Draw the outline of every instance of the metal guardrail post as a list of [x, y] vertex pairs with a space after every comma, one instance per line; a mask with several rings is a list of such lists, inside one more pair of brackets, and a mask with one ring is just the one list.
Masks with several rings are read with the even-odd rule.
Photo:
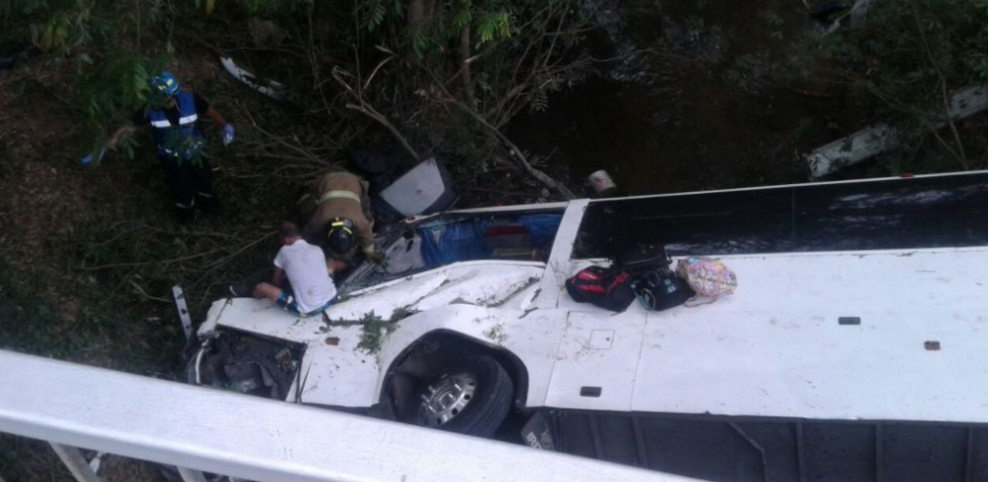
[[204, 474], [200, 471], [180, 467], [176, 467], [180, 475], [184, 482], [207, 482]]
[[52, 442], [49, 442], [54, 451], [62, 461], [78, 482], [103, 482], [85, 459], [78, 448]]
[[179, 285], [172, 286], [172, 291], [176, 306], [183, 330], [184, 335], [188, 344], [195, 340], [194, 332], [191, 319], [183, 290]]

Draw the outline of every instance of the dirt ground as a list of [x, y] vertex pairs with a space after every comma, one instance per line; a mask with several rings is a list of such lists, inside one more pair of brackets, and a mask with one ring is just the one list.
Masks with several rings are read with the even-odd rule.
[[[92, 149], [96, 133], [87, 126], [72, 89], [76, 66], [70, 60], [31, 58], [12, 69], [0, 72], [0, 211], [0, 347], [169, 379], [178, 371], [178, 350], [182, 341], [170, 295], [171, 285], [181, 284], [185, 289], [197, 321], [227, 283], [260, 278], [267, 271], [275, 247], [269, 234], [276, 222], [288, 215], [283, 211], [292, 188], [284, 181], [266, 179], [271, 163], [241, 155], [235, 146], [227, 151], [219, 148], [215, 129], [209, 130], [215, 183], [227, 212], [216, 218], [201, 217], [189, 228], [176, 224], [164, 180], [149, 145], [149, 136], [137, 137], [142, 144], [135, 159], [111, 151], [100, 165], [81, 166], [79, 159]], [[265, 100], [252, 97], [230, 80], [211, 57], [199, 56], [171, 66], [188, 85], [202, 93], [250, 139], [249, 123], [242, 117], [242, 109], [265, 109]], [[44, 443], [0, 434], [0, 475], [7, 482], [72, 479]], [[110, 457], [102, 473], [109, 480], [160, 481], [154, 465]]]
[[[295, 142], [292, 124], [300, 109], [271, 101], [230, 78], [210, 50], [189, 50], [168, 67], [186, 88], [200, 93], [237, 128], [237, 141], [229, 148], [221, 148], [215, 127], [206, 128], [216, 191], [223, 205], [222, 216], [199, 216], [192, 226], [179, 226], [147, 133], [136, 136], [140, 145], [133, 160], [120, 152], [109, 152], [101, 163], [82, 166], [78, 160], [93, 149], [100, 133], [87, 125], [82, 107], [73, 103], [77, 65], [71, 59], [32, 57], [10, 70], [0, 70], [0, 217], [0, 291], [0, 348], [14, 350], [174, 380], [179, 370], [178, 351], [183, 342], [171, 295], [172, 285], [182, 285], [195, 322], [201, 320], [212, 301], [224, 296], [229, 283], [258, 282], [268, 275], [277, 243], [272, 235], [279, 220], [290, 218], [297, 190], [310, 176], [338, 166], [348, 157], [345, 151], [322, 150], [319, 158], [301, 162], [284, 153], [292, 148], [278, 144], [286, 139]], [[71, 480], [44, 443], [0, 435], [0, 475], [8, 482], [43, 480]], [[464, 190], [457, 207], [542, 201], [550, 195], [537, 182], [512, 170], [496, 170], [470, 182], [478, 187]], [[118, 462], [119, 471], [135, 474], [108, 480], [156, 480], [148, 464]], [[485, 190], [490, 185], [515, 187]], [[271, 136], [287, 136], [276, 142]]]

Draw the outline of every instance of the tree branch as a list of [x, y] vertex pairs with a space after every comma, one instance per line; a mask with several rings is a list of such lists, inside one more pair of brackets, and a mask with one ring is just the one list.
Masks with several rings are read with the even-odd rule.
[[[366, 83], [363, 87], [358, 83], [361, 89], [359, 92], [350, 85], [344, 78], [344, 76], [350, 75], [338, 67], [334, 67], [332, 74], [337, 81], [359, 104], [346, 103], [346, 108], [359, 112], [377, 122], [387, 129], [412, 157], [416, 160], [421, 160], [420, 156], [393, 124], [382, 114], [371, 105], [365, 101], [362, 92], [366, 87]], [[381, 65], [389, 61], [393, 57], [388, 57], [377, 66], [372, 73], [370, 81], [377, 72]]]
[[506, 147], [510, 155], [516, 159], [528, 173], [546, 186], [559, 192], [565, 200], [570, 200], [576, 197], [567, 187], [556, 181], [540, 170], [532, 166], [519, 148], [497, 128], [491, 124], [472, 108], [452, 96], [435, 73], [427, 68], [423, 67], [451, 102], [475, 120]]
[[923, 28], [919, 10], [915, 0], [908, 0], [911, 8], [924, 50], [931, 65], [938, 77], [940, 94], [944, 115], [944, 120], [948, 125], [953, 135], [954, 141], [956, 145], [957, 152], [950, 150], [958, 160], [964, 170], [969, 170], [969, 165], [964, 147], [950, 111], [951, 104], [949, 94], [947, 90], [947, 81], [945, 76], [936, 61]]

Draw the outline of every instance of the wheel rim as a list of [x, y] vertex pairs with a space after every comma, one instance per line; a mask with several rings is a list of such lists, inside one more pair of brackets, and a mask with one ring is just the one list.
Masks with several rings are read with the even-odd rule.
[[419, 412], [420, 422], [424, 425], [436, 427], [443, 425], [459, 415], [470, 403], [476, 394], [477, 380], [473, 375], [468, 373], [458, 373], [443, 377], [427, 387], [426, 391], [422, 394]]

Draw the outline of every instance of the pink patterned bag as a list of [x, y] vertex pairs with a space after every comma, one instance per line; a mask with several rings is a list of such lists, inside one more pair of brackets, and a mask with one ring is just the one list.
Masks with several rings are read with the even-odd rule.
[[698, 295], [715, 299], [719, 296], [732, 294], [737, 287], [737, 279], [735, 273], [720, 261], [715, 259], [704, 257], [690, 257], [678, 261], [677, 272]]

